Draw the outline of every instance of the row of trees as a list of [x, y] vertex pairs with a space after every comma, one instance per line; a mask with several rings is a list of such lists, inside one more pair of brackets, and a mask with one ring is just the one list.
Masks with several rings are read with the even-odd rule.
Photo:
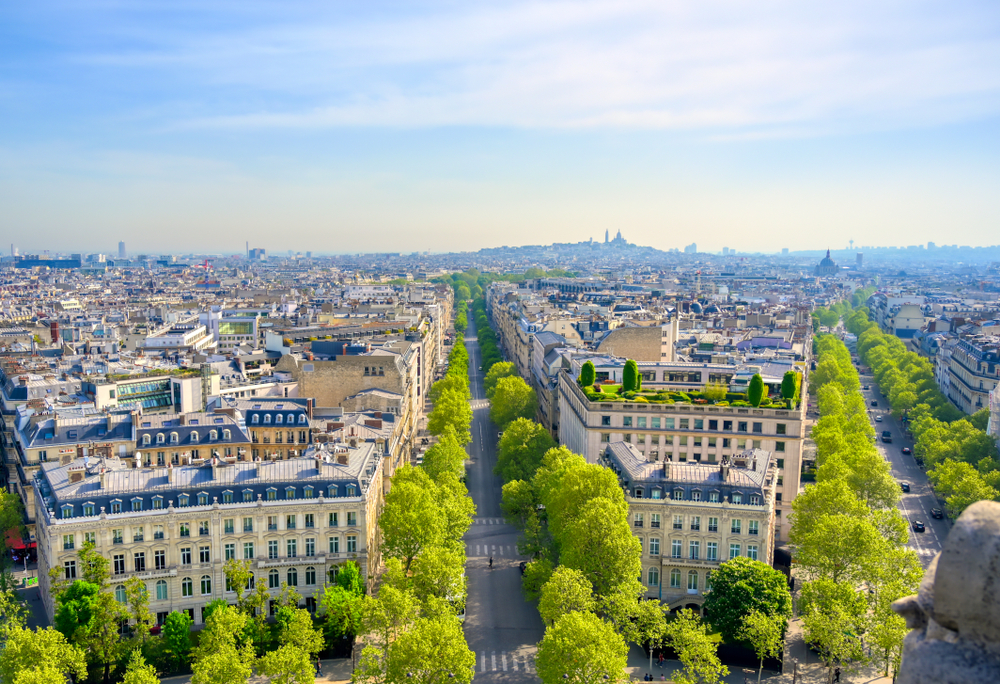
[[496, 335], [489, 324], [485, 306], [485, 300], [482, 295], [473, 301], [473, 310], [483, 371], [488, 372], [496, 364], [501, 362], [502, 358]]
[[829, 682], [835, 666], [850, 668], [874, 662], [887, 673], [898, 669], [906, 623], [890, 609], [892, 601], [915, 592], [923, 573], [915, 551], [905, 548], [910, 530], [896, 507], [901, 493], [887, 462], [878, 451], [856, 369], [844, 344], [831, 334], [816, 338], [817, 371], [813, 373], [810, 390], [817, 393], [821, 417], [811, 432], [817, 451], [817, 481], [794, 499], [791, 538], [797, 564], [808, 581], [803, 584], [800, 607], [807, 639], [816, 645], [829, 670]]
[[966, 416], [949, 402], [936, 384], [933, 365], [926, 359], [907, 349], [902, 341], [895, 336], [883, 334], [876, 324], [870, 321], [867, 309], [860, 308], [847, 319], [847, 329], [858, 335], [858, 353], [863, 362], [870, 366], [882, 392], [888, 399], [894, 415], [908, 425], [915, 439], [914, 454], [929, 467], [928, 474], [939, 496], [945, 499], [948, 512], [953, 518], [974, 502], [985, 499], [1000, 501], [1000, 463], [995, 442], [985, 431], [990, 415], [987, 407], [970, 416]]
[[[466, 597], [465, 546], [462, 540], [476, 510], [464, 483], [465, 444], [470, 442], [471, 409], [469, 405], [468, 355], [463, 341], [464, 325], [449, 356], [447, 375], [433, 385], [429, 395], [435, 406], [429, 417], [429, 429], [439, 440], [426, 452], [423, 467], [404, 466], [393, 476], [379, 521], [383, 557], [387, 560], [377, 596], [365, 596], [358, 606], [356, 629], [365, 644], [353, 679], [357, 682], [380, 684], [389, 681], [440, 684], [471, 681], [475, 657], [465, 640], [459, 615], [464, 613]], [[468, 278], [457, 278], [459, 290], [479, 286]]]

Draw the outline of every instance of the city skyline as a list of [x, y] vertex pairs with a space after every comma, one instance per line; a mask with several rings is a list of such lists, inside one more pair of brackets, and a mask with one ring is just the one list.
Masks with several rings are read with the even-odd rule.
[[694, 241], [705, 250], [773, 251], [814, 249], [817, 233], [879, 244], [941, 243], [989, 244], [1000, 217], [996, 196], [1000, 78], [992, 67], [1000, 56], [1000, 11], [988, 3], [799, 6], [781, 1], [751, 8], [729, 3], [684, 8], [636, 2], [566, 4], [368, 4], [363, 8], [317, 8], [310, 4], [195, 6], [64, 4], [57, 13], [30, 6], [11, 9], [3, 36], [5, 130], [0, 137], [0, 199], [7, 209], [2, 226], [25, 251], [34, 235], [66, 252], [120, 240], [148, 251], [171, 252], [181, 243], [216, 252], [240, 241], [272, 245], [277, 234], [296, 251], [367, 252], [374, 243], [399, 251], [467, 251], [490, 246], [580, 241], [622, 229], [632, 242], [667, 250]]

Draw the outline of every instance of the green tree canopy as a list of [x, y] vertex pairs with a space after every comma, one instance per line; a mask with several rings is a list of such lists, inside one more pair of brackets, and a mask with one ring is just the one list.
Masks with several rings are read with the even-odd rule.
[[496, 425], [505, 430], [509, 424], [518, 418], [525, 418], [530, 419], [535, 416], [538, 406], [537, 398], [534, 390], [520, 377], [512, 376], [499, 379], [492, 398], [491, 419]]
[[461, 440], [452, 426], [448, 425], [439, 437], [438, 441], [428, 449], [424, 457], [423, 468], [432, 479], [436, 481], [441, 474], [447, 472], [452, 473], [457, 477], [462, 478], [465, 474], [465, 462], [467, 454]]
[[716, 644], [709, 638], [707, 627], [690, 609], [682, 609], [666, 627], [665, 640], [675, 651], [684, 667], [680, 672], [673, 673], [673, 681], [677, 684], [716, 684], [729, 674], [729, 669], [718, 660]]
[[443, 522], [434, 494], [434, 486], [428, 475], [421, 469], [405, 465], [393, 476], [391, 488], [385, 496], [385, 503], [379, 522], [383, 539], [383, 551], [387, 557], [401, 558], [407, 571], [415, 558], [426, 548], [437, 543], [441, 538]]
[[637, 364], [634, 360], [628, 359], [625, 364], [622, 377], [622, 390], [625, 392], [636, 391], [640, 386], [640, 378]]
[[762, 378], [758, 372], [751, 379], [748, 390], [748, 400], [754, 407], [758, 407], [766, 394], [766, 389]]
[[510, 362], [500, 362], [492, 365], [484, 378], [483, 384], [487, 398], [492, 399], [496, 386], [500, 379], [508, 377], [516, 377], [517, 373], [514, 363]]
[[712, 575], [712, 591], [707, 594], [704, 606], [714, 629], [718, 630], [726, 641], [735, 643], [741, 640], [744, 619], [750, 612], [757, 612], [780, 621], [782, 631], [791, 615], [792, 605], [791, 596], [785, 576], [780, 572], [761, 562], [738, 556], [722, 564]]
[[558, 617], [553, 625], [547, 628], [538, 648], [536, 659], [537, 673], [544, 684], [592, 684], [603, 681], [606, 675], [609, 682], [620, 682], [625, 678], [628, 650], [627, 644], [611, 625], [592, 613], [574, 611]]
[[579, 377], [579, 384], [584, 387], [593, 385], [596, 379], [596, 372], [595, 367], [592, 361], [588, 360], [582, 365]]
[[494, 473], [502, 477], [505, 482], [518, 479], [530, 481], [541, 464], [544, 454], [557, 445], [543, 425], [527, 418], [517, 418], [508, 425], [499, 443], [499, 452], [497, 461], [494, 467]]
[[542, 587], [539, 605], [539, 612], [545, 624], [550, 626], [561, 616], [574, 611], [583, 612], [593, 612], [596, 606], [591, 583], [583, 572], [566, 566], [560, 566], [555, 569], [549, 579]]
[[57, 682], [66, 682], [66, 676], [71, 674], [81, 679], [87, 675], [85, 652], [70, 643], [63, 634], [52, 628], [40, 629], [36, 631], [15, 624], [6, 630], [6, 642], [0, 654], [0, 681], [21, 684], [32, 684], [36, 682], [52, 681], [54, 675], [58, 676]]

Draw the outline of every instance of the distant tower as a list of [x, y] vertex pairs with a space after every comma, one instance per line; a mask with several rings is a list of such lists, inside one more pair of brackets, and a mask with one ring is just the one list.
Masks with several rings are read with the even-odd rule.
[[850, 248], [852, 251], [853, 249], [853, 239], [851, 240], [849, 240]]
[[605, 244], [608, 244], [610, 241], [609, 234], [609, 230], [606, 229], [605, 240]]
[[124, 241], [120, 241], [118, 245], [118, 257], [121, 261], [126, 259], [126, 247]]

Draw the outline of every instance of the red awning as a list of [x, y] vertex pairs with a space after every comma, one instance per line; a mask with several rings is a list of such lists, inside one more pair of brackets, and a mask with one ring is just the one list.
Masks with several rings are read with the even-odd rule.
[[18, 529], [9, 529], [6, 534], [6, 544], [9, 549], [18, 550], [22, 550], [26, 548], [25, 544], [18, 533]]

